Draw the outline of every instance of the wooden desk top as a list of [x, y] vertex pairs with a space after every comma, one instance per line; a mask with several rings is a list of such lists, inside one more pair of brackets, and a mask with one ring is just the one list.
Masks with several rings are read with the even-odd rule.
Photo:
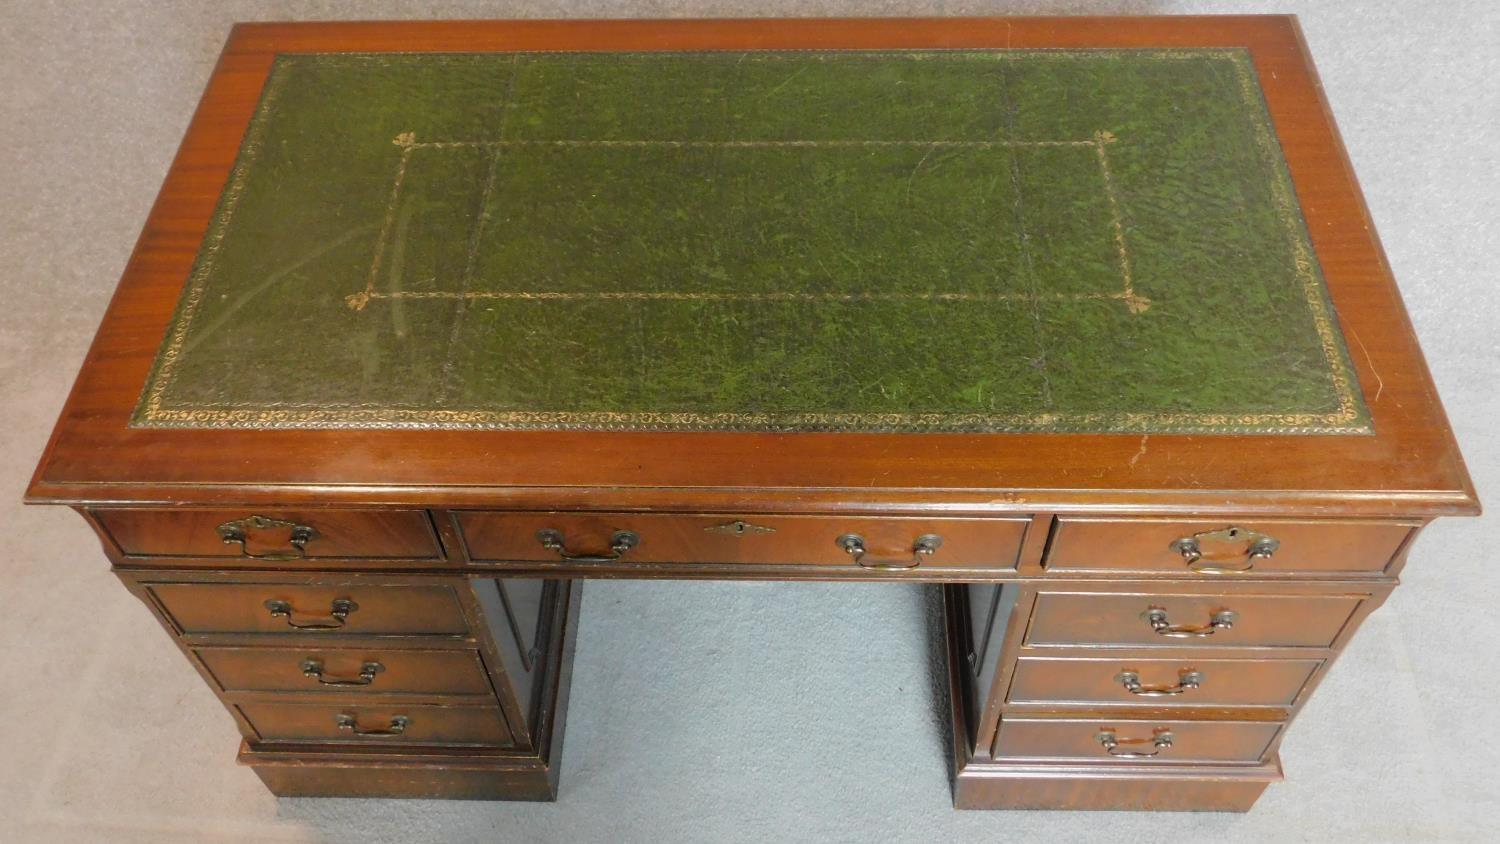
[[479, 501], [520, 505], [960, 508], [974, 510], [1056, 507], [1426, 514], [1473, 512], [1477, 504], [1293, 20], [1262, 18], [530, 22], [240, 25], [231, 36], [28, 494], [37, 501]]

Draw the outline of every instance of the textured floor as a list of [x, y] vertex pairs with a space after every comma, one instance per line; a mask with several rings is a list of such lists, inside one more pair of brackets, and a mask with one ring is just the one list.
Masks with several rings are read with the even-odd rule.
[[64, 510], [19, 507], [23, 487], [232, 20], [390, 16], [616, 16], [929, 13], [1298, 11], [1446, 404], [1482, 494], [1500, 487], [1500, 402], [1497, 398], [1500, 238], [1493, 202], [1499, 194], [1500, 8], [1487, 0], [1424, 3], [994, 2], [573, 2], [457, 3], [44, 2], [0, 0], [0, 353], [0, 839], [26, 841], [374, 840], [606, 841], [1265, 840], [1493, 840], [1500, 835], [1499, 577], [1489, 559], [1498, 516], [1438, 524], [1416, 546], [1401, 589], [1370, 619], [1289, 735], [1282, 752], [1288, 775], [1247, 816], [952, 812], [935, 701], [924, 590], [888, 586], [587, 583], [560, 802], [548, 805], [403, 801], [275, 800], [233, 759], [234, 726], [145, 610], [114, 581], [82, 521]]

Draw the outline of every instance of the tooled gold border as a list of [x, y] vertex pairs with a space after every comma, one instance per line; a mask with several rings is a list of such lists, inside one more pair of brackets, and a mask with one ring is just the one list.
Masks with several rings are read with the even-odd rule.
[[[829, 140], [742, 140], [734, 141], [553, 139], [549, 140], [419, 142], [413, 132], [400, 133], [393, 141], [401, 150], [382, 226], [364, 288], [344, 298], [350, 308], [362, 312], [372, 301], [406, 299], [447, 300], [503, 299], [508, 300], [553, 300], [830, 302], [897, 301], [964, 301], [993, 302], [1046, 299], [1052, 301], [1119, 300], [1134, 314], [1149, 309], [1150, 300], [1134, 291], [1131, 258], [1126, 244], [1123, 219], [1106, 148], [1118, 140], [1108, 131], [1096, 131], [1086, 140], [998, 141]], [[500, 149], [509, 147], [784, 149], [789, 148], [878, 148], [917, 147], [959, 149], [1070, 147], [1091, 150], [1098, 165], [1121, 277], [1121, 289], [1115, 292], [1054, 293], [1041, 297], [1034, 291], [1023, 293], [887, 293], [877, 292], [819, 293], [792, 291], [750, 293], [693, 291], [518, 291], [462, 290], [410, 291], [380, 291], [376, 284], [395, 218], [401, 192], [413, 152], [420, 149]], [[472, 232], [466, 265], [471, 271], [484, 224], [483, 214]], [[494, 180], [488, 179], [478, 207], [486, 208]], [[498, 161], [492, 151], [490, 162], [491, 175]], [[304, 406], [331, 407], [326, 403], [308, 403]], [[202, 405], [204, 410], [224, 405]]]
[[[227, 228], [261, 146], [267, 118], [286, 75], [272, 71], [170, 330], [131, 424], [146, 427], [239, 428], [413, 428], [641, 430], [1053, 432], [1332, 434], [1366, 434], [1372, 431], [1355, 391], [1352, 370], [1339, 345], [1333, 313], [1273, 134], [1247, 51], [1239, 49], [1095, 50], [986, 50], [991, 57], [1106, 57], [1123, 53], [1155, 59], [1226, 58], [1234, 66], [1242, 96], [1254, 124], [1256, 144], [1271, 175], [1271, 190], [1293, 251], [1293, 259], [1338, 399], [1338, 409], [1328, 414], [1098, 413], [1044, 412], [1017, 414], [949, 413], [730, 413], [511, 411], [476, 409], [444, 410], [382, 406], [327, 406], [320, 408], [237, 407], [168, 409], [162, 405]], [[909, 56], [931, 51], [839, 51], [837, 55]], [[766, 51], [765, 55], [807, 55], [809, 51]]]

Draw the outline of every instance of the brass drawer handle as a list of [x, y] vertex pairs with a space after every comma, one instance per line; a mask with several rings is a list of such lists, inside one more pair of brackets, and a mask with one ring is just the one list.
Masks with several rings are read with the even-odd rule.
[[1202, 673], [1195, 670], [1185, 669], [1179, 672], [1179, 682], [1173, 686], [1142, 684], [1138, 673], [1134, 671], [1122, 671], [1115, 679], [1132, 695], [1144, 697], [1160, 697], [1181, 695], [1187, 691], [1200, 688], [1204, 678]]
[[640, 544], [640, 536], [632, 531], [620, 530], [612, 533], [610, 553], [605, 555], [587, 555], [573, 554], [566, 550], [564, 536], [560, 531], [548, 528], [539, 530], [536, 535], [543, 548], [555, 552], [562, 561], [577, 563], [606, 563], [616, 561], [622, 558], [631, 550]]
[[836, 538], [836, 544], [852, 557], [855, 563], [867, 569], [882, 570], [906, 570], [917, 568], [923, 561], [923, 557], [931, 557], [943, 543], [942, 537], [935, 534], [920, 535], [913, 543], [910, 559], [867, 559], [867, 551], [864, 540], [859, 534], [846, 534]]
[[348, 616], [358, 609], [358, 605], [350, 599], [340, 598], [332, 601], [326, 619], [306, 622], [298, 622], [295, 617], [296, 612], [288, 601], [280, 599], [268, 599], [263, 604], [273, 617], [285, 618], [287, 626], [297, 629], [313, 631], [334, 630], [344, 627]]
[[[1271, 559], [1281, 543], [1272, 536], [1243, 528], [1232, 526], [1221, 530], [1200, 533], [1174, 540], [1169, 546], [1171, 550], [1179, 554], [1191, 572], [1216, 574], [1251, 571], [1259, 561]], [[1228, 546], [1229, 550], [1219, 553], [1205, 554], [1204, 543], [1214, 546]]]
[[[1119, 738], [1113, 729], [1103, 729], [1095, 736], [1108, 754], [1117, 758], [1150, 758], [1158, 756], [1161, 752], [1173, 746], [1173, 734], [1165, 728], [1159, 728], [1149, 737], [1126, 739]], [[1148, 752], [1144, 751], [1122, 750], [1121, 747], [1149, 745], [1155, 748]]]
[[[306, 544], [317, 537], [317, 532], [313, 527], [283, 520], [272, 519], [256, 515], [220, 524], [216, 529], [221, 541], [227, 545], [239, 544], [241, 556], [262, 561], [289, 561], [306, 559]], [[247, 545], [249, 531], [260, 531], [279, 528], [289, 529], [290, 551], [264, 554], [256, 554], [249, 551]]]
[[324, 675], [324, 666], [322, 660], [310, 658], [302, 661], [300, 667], [304, 676], [315, 679], [319, 684], [326, 686], [344, 687], [351, 686], [367, 686], [372, 684], [377, 674], [385, 670], [383, 665], [376, 661], [368, 661], [363, 663], [358, 677], [346, 679], [336, 678], [330, 678]]
[[1228, 610], [1215, 611], [1207, 625], [1172, 625], [1169, 621], [1166, 609], [1158, 607], [1151, 607], [1142, 615], [1158, 635], [1171, 638], [1201, 638], [1211, 636], [1220, 631], [1231, 629], [1238, 617], [1235, 612]]
[[382, 729], [362, 729], [358, 726], [357, 717], [344, 713], [336, 715], [336, 724], [339, 729], [357, 736], [379, 738], [402, 736], [411, 723], [409, 717], [402, 715], [393, 716], [390, 720], [389, 727]]

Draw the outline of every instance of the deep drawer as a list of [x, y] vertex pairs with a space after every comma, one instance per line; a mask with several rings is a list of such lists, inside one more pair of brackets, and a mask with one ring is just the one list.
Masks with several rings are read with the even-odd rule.
[[1275, 722], [1195, 721], [1115, 719], [1042, 719], [1006, 717], [1002, 720], [995, 745], [995, 758], [1042, 760], [1082, 760], [1105, 763], [1257, 763], [1266, 755], [1283, 725]]
[[1039, 593], [1025, 638], [1026, 645], [1111, 645], [1189, 647], [1330, 647], [1364, 599], [1360, 596], [1334, 595], [1329, 596], [1233, 594], [1217, 595], [1077, 593]]
[[[835, 568], [888, 570], [961, 568], [1014, 569], [1029, 518], [942, 519], [896, 517], [870, 518], [551, 512], [459, 512], [458, 522], [471, 556], [478, 561], [529, 561], [567, 563], [568, 555], [583, 563], [658, 564], [684, 563], [800, 565]], [[619, 541], [623, 532], [633, 540], [627, 547]]]
[[443, 650], [207, 647], [194, 650], [224, 692], [314, 692], [387, 694], [408, 693], [466, 695], [491, 694], [489, 680], [477, 650]]
[[1007, 695], [1007, 702], [1018, 704], [1102, 704], [1144, 707], [1245, 706], [1292, 707], [1322, 660], [1168, 659], [1122, 657], [1109, 659], [1034, 657], [1019, 658]]
[[1179, 574], [1227, 574], [1241, 571], [1262, 574], [1382, 573], [1418, 524], [1414, 523], [1251, 520], [1236, 522], [1190, 522], [1170, 520], [1092, 517], [1059, 517], [1044, 565], [1047, 570], [1058, 572], [1120, 571]]
[[447, 585], [379, 585], [367, 584], [321, 585], [261, 583], [214, 584], [194, 583], [152, 583], [146, 587], [184, 634], [240, 633], [342, 635], [462, 635], [469, 630], [454, 589]]
[[504, 747], [513, 744], [512, 737], [499, 710], [492, 706], [338, 706], [322, 704], [256, 704], [238, 706], [261, 742], [345, 742], [388, 745], [417, 744], [427, 745], [452, 744]]
[[173, 508], [169, 509], [97, 509], [90, 511], [124, 554], [138, 557], [235, 558], [252, 563], [295, 563], [301, 560], [376, 559], [437, 560], [443, 556], [427, 512], [420, 510], [298, 510]]

